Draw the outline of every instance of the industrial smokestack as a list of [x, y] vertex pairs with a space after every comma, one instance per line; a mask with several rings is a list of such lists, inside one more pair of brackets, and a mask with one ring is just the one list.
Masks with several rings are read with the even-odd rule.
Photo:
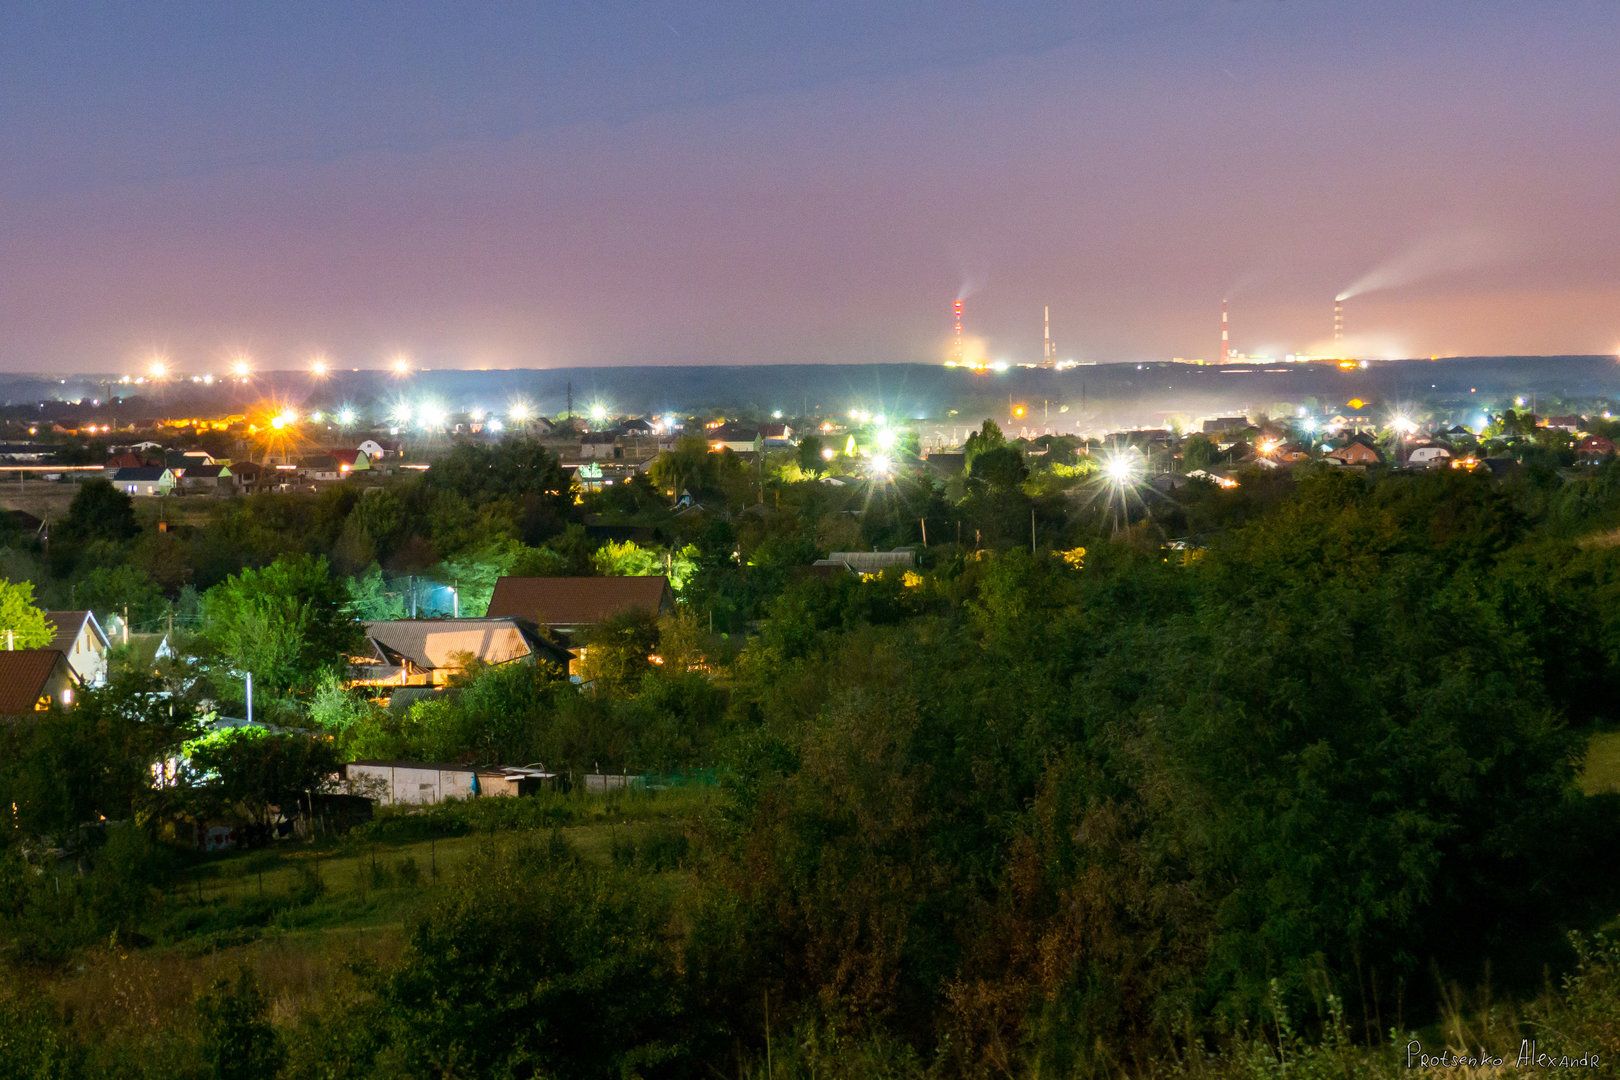
[[1043, 307], [1044, 338], [1043, 355], [1043, 366], [1047, 368], [1055, 368], [1055, 348], [1052, 340], [1050, 324], [1050, 309], [1048, 305]]
[[1336, 298], [1334, 306], [1334, 341], [1337, 345], [1342, 341], [1344, 330], [1344, 319], [1343, 298]]
[[1223, 298], [1221, 312], [1220, 349], [1220, 363], [1225, 364], [1230, 361], [1230, 349], [1228, 301]]
[[953, 302], [953, 313], [954, 325], [952, 349], [952, 360], [959, 365], [964, 361], [963, 317], [964, 303], [963, 299], [959, 298]]

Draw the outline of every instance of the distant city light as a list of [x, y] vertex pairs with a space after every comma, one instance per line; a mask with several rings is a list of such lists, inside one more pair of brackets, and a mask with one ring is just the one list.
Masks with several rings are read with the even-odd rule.
[[420, 403], [416, 411], [418, 425], [424, 430], [430, 431], [442, 428], [446, 425], [448, 415], [445, 409], [441, 404], [431, 401], [425, 401]]
[[876, 455], [869, 459], [869, 468], [872, 474], [879, 477], [888, 477], [894, 472], [894, 463], [887, 455]]
[[411, 372], [411, 365], [408, 357], [402, 355], [398, 355], [391, 361], [391, 371], [397, 377], [403, 377], [408, 376]]
[[328, 363], [324, 358], [316, 357], [310, 362], [310, 374], [317, 379], [323, 379], [327, 377], [329, 373], [329, 367]]
[[392, 410], [390, 416], [394, 423], [401, 426], [408, 425], [412, 422], [414, 414], [412, 406], [407, 402], [399, 402]]
[[336, 419], [340, 427], [348, 427], [353, 425], [356, 420], [356, 414], [353, 408], [345, 406], [338, 411]]
[[779, 409], [772, 411], [771, 415], [774, 420], [781, 420], [783, 417], [783, 411]]
[[294, 410], [286, 409], [272, 417], [269, 425], [276, 430], [282, 430], [297, 424], [298, 416]]
[[324, 421], [324, 412], [317, 410], [310, 414], [309, 419], [314, 423], [319, 424]]
[[251, 363], [245, 357], [238, 357], [232, 361], [230, 370], [233, 377], [243, 381], [251, 378], [253, 371]]
[[509, 405], [507, 413], [508, 419], [512, 422], [520, 425], [530, 420], [533, 415], [532, 407], [526, 402], [522, 400], [516, 400]]
[[160, 357], [152, 360], [148, 367], [148, 373], [153, 380], [162, 380], [167, 378], [169, 373], [169, 369], [167, 361]]
[[492, 417], [488, 419], [486, 426], [487, 430], [494, 433], [501, 433], [504, 429], [504, 425], [498, 417]]
[[590, 419], [594, 422], [601, 422], [607, 420], [610, 413], [604, 404], [598, 402], [590, 405], [588, 413]]
[[875, 433], [874, 442], [879, 449], [886, 452], [894, 449], [898, 441], [898, 435], [894, 430], [886, 427]]
[[835, 459], [837, 455], [837, 451], [831, 447], [825, 447], [819, 452], [822, 459], [829, 462]]

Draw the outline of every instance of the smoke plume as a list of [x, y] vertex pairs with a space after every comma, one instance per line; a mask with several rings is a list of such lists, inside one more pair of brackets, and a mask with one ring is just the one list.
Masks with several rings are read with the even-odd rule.
[[1349, 285], [1335, 297], [1338, 302], [1363, 294], [1413, 284], [1423, 280], [1489, 265], [1506, 257], [1505, 245], [1499, 237], [1480, 231], [1471, 231], [1429, 237], [1385, 260]]

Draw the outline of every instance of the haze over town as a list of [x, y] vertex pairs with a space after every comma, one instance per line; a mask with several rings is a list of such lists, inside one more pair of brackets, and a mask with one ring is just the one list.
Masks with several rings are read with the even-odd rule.
[[1040, 359], [1041, 307], [1050, 305], [1062, 355], [1104, 361], [1212, 357], [1219, 302], [1231, 299], [1235, 346], [1259, 356], [1319, 351], [1330, 336], [1332, 297], [1372, 275], [1349, 320], [1355, 350], [1376, 356], [1608, 353], [1620, 346], [1620, 226], [1611, 194], [1620, 159], [1619, 10], [1600, 4], [1294, 3], [871, 5], [648, 4], [461, 12], [350, 7], [11, 7], [0, 43], [0, 192], [7, 205], [0, 256], [0, 367], [15, 371], [128, 371], [157, 352], [191, 372], [248, 352], [262, 368], [299, 367], [317, 351], [344, 367], [380, 367], [401, 350], [426, 367], [549, 367], [612, 364], [938, 361], [945, 354], [950, 301], [967, 296], [970, 330], [1009, 361]]
[[0, 4], [0, 1080], [715, 1080], [1387, 1080], [1611, 1075], [1620, 1052], [1620, 86], [1620, 3], [1507, 2], [667, 0], [590, 4], [88, 2]]

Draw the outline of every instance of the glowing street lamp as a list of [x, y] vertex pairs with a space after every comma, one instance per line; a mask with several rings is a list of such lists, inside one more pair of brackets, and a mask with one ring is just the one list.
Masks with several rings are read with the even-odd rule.
[[520, 399], [511, 403], [508, 408], [507, 417], [513, 423], [521, 425], [528, 422], [533, 416], [533, 407], [527, 402]]
[[1103, 473], [1111, 485], [1118, 489], [1134, 486], [1139, 477], [1139, 463], [1133, 456], [1116, 452], [1105, 459], [1103, 465]]
[[443, 406], [436, 402], [428, 401], [420, 404], [416, 411], [419, 426], [424, 430], [431, 431], [443, 428], [446, 424], [448, 415]]
[[885, 479], [890, 478], [894, 472], [894, 463], [890, 457], [880, 454], [870, 458], [868, 463], [871, 474], [875, 477]]
[[148, 366], [148, 376], [155, 381], [165, 380], [169, 374], [168, 362], [162, 357], [155, 357]]
[[248, 380], [253, 374], [252, 364], [244, 357], [238, 357], [232, 361], [230, 369], [232, 377], [242, 381]]
[[352, 426], [356, 421], [357, 417], [354, 409], [345, 405], [338, 412], [336, 418], [339, 426], [344, 428]]
[[589, 417], [592, 422], [600, 423], [608, 419], [608, 411], [605, 405], [599, 402], [591, 405], [588, 412]]

